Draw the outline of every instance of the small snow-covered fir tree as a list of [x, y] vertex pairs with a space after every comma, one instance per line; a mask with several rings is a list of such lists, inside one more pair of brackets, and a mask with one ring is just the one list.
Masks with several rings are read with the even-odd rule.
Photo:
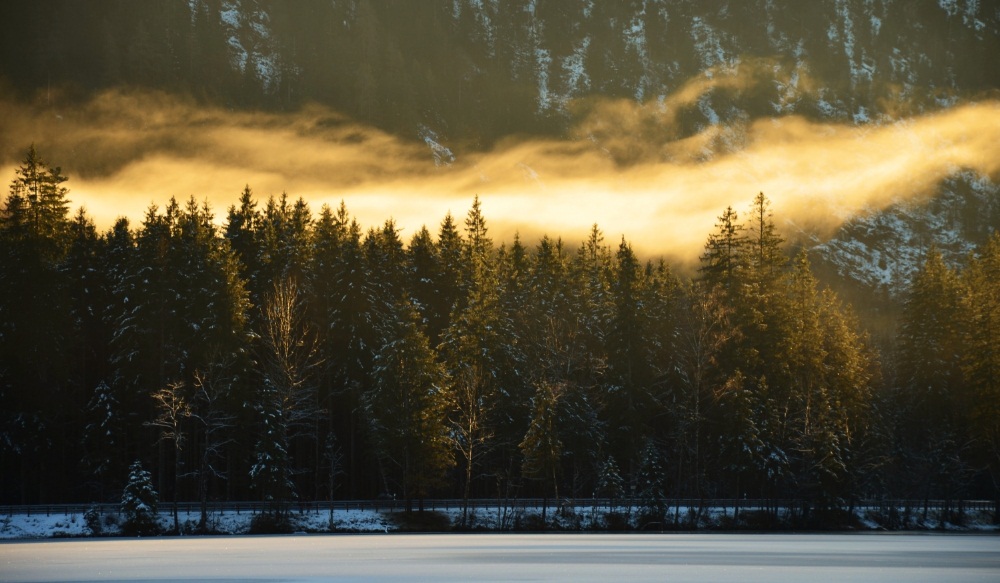
[[141, 462], [137, 460], [130, 467], [129, 478], [122, 495], [120, 509], [125, 519], [122, 528], [123, 534], [140, 536], [156, 534], [159, 530], [157, 509], [158, 503], [158, 495], [153, 486], [150, 473], [143, 468]]
[[648, 439], [642, 453], [641, 463], [638, 471], [636, 488], [637, 502], [640, 508], [640, 528], [646, 525], [662, 522], [666, 509], [664, 479], [665, 474], [662, 465], [661, 454], [655, 443]]
[[609, 502], [609, 509], [617, 505], [625, 490], [624, 483], [618, 466], [615, 460], [612, 456], [608, 456], [605, 461], [601, 464], [597, 484], [597, 495], [607, 498]]

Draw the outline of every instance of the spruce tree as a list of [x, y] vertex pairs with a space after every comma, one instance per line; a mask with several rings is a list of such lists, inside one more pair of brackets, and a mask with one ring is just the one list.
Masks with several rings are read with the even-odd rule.
[[[439, 280], [435, 286], [437, 291], [436, 298], [431, 307], [432, 316], [431, 321], [434, 325], [430, 328], [432, 339], [440, 340], [441, 335], [450, 323], [451, 317], [463, 299], [461, 293], [467, 276], [465, 270], [467, 266], [462, 259], [462, 251], [464, 247], [464, 242], [451, 214], [447, 213], [440, 226], [437, 238], [437, 243], [439, 274]], [[438, 334], [432, 334], [436, 330]]]
[[160, 530], [158, 511], [158, 494], [154, 488], [150, 474], [143, 467], [140, 461], [137, 460], [130, 466], [128, 480], [123, 490], [120, 507], [120, 511], [124, 518], [122, 528], [123, 534], [134, 536], [146, 536], [158, 534]]
[[[466, 219], [467, 235], [464, 241], [463, 258], [468, 273], [464, 280], [465, 296], [444, 334], [441, 349], [451, 382], [455, 410], [452, 421], [455, 432], [455, 441], [464, 472], [463, 499], [467, 502], [471, 494], [474, 469], [486, 452], [499, 443], [514, 448], [523, 433], [523, 426], [516, 438], [517, 430], [506, 416], [504, 398], [510, 395], [510, 385], [503, 381], [502, 373], [516, 371], [516, 357], [512, 354], [518, 347], [513, 339], [509, 316], [503, 312], [501, 298], [502, 288], [492, 241], [488, 236], [486, 224], [477, 197]], [[463, 525], [468, 518], [467, 505], [463, 508]], [[502, 427], [499, 421], [508, 421]]]
[[728, 206], [718, 219], [715, 232], [710, 234], [705, 246], [705, 251], [701, 257], [700, 278], [710, 287], [719, 286], [729, 295], [738, 293], [737, 284], [745, 274], [747, 256], [746, 251], [747, 241], [743, 225], [739, 222], [738, 213]]
[[411, 239], [406, 249], [405, 288], [416, 306], [427, 329], [429, 340], [435, 346], [440, 331], [443, 327], [443, 322], [437, 321], [439, 315], [434, 313], [432, 306], [438, 293], [437, 289], [440, 278], [441, 266], [436, 243], [427, 227], [423, 226]]
[[[565, 387], [549, 381], [542, 381], [538, 383], [532, 406], [532, 414], [527, 431], [519, 446], [524, 457], [523, 466], [523, 473], [526, 477], [542, 481], [545, 501], [547, 502], [550, 485], [556, 501], [559, 499], [559, 475], [563, 450], [558, 417], [558, 405]], [[542, 518], [544, 523], [547, 505], [544, 504]]]
[[619, 457], [630, 461], [630, 470], [635, 473], [642, 445], [649, 436], [649, 422], [656, 405], [652, 389], [652, 373], [648, 351], [650, 347], [648, 316], [643, 300], [646, 276], [631, 247], [623, 238], [615, 257], [611, 279], [613, 310], [606, 338], [607, 363], [605, 403], [612, 449]]
[[[988, 468], [994, 484], [1000, 483], [1000, 234], [995, 233], [988, 241], [980, 247], [963, 276], [964, 351], [962, 361], [967, 393], [962, 401], [968, 406], [969, 430], [975, 442], [979, 460]], [[995, 488], [996, 499], [1000, 501], [1000, 489]]]
[[961, 356], [965, 350], [961, 330], [961, 283], [955, 271], [945, 264], [940, 252], [932, 247], [923, 264], [914, 275], [905, 302], [899, 338], [899, 400], [904, 412], [905, 425], [900, 428], [908, 473], [915, 478], [908, 481], [918, 487], [907, 494], [924, 498], [949, 497], [954, 494], [952, 478], [956, 476], [968, 453], [961, 435], [965, 428], [962, 420], [964, 413], [961, 397], [964, 380], [961, 368]]
[[666, 477], [666, 472], [663, 466], [660, 450], [652, 439], [648, 439], [644, 445], [640, 454], [640, 460], [636, 478], [636, 489], [637, 503], [640, 509], [639, 524], [640, 529], [662, 525], [665, 518], [666, 508], [666, 493], [665, 489]]
[[[83, 407], [86, 401], [85, 388], [71, 379], [77, 345], [74, 334], [72, 281], [65, 263], [72, 239], [65, 179], [58, 167], [49, 167], [32, 145], [10, 184], [9, 192], [0, 208], [0, 363], [0, 434], [7, 435], [0, 447], [16, 460], [9, 467], [20, 468], [14, 481], [22, 503], [45, 500], [50, 487], [61, 488], [67, 481], [59, 473], [71, 463], [71, 457], [53, 464], [48, 456], [56, 451], [68, 452], [72, 445], [62, 443], [63, 434], [53, 430], [69, 422], [67, 416]], [[69, 408], [61, 407], [63, 403], [73, 403]]]
[[61, 168], [50, 166], [38, 153], [32, 143], [21, 165], [15, 171], [15, 177], [10, 184], [10, 193], [5, 205], [3, 222], [8, 230], [15, 234], [21, 231], [32, 241], [43, 259], [51, 262], [58, 261], [67, 250], [69, 241], [69, 202], [67, 198], [68, 189], [62, 185], [68, 179], [61, 174]]
[[405, 296], [394, 307], [394, 312], [380, 325], [381, 345], [375, 356], [372, 387], [364, 394], [363, 403], [374, 447], [392, 479], [398, 486], [410, 512], [414, 498], [421, 500], [442, 483], [446, 470], [454, 464], [451, 432], [447, 418], [451, 405], [444, 368], [438, 363], [420, 323], [418, 311]]

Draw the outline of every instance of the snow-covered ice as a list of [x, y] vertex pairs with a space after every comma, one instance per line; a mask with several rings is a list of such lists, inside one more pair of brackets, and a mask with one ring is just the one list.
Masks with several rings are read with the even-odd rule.
[[900, 534], [772, 535], [690, 534], [383, 535], [372, 534], [245, 537], [190, 537], [147, 539], [113, 539], [0, 543], [0, 581], [156, 581], [207, 580], [228, 581], [494, 581], [501, 580], [616, 581], [772, 581], [938, 581], [963, 582], [996, 581], [1000, 570], [1000, 536]]

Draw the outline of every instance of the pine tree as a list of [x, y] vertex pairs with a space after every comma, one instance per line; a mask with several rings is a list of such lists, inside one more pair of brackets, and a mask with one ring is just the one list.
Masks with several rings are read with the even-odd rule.
[[729, 295], [737, 293], [737, 282], [745, 275], [747, 238], [744, 232], [744, 226], [738, 222], [738, 213], [731, 207], [727, 207], [716, 223], [716, 231], [709, 235], [701, 261], [702, 265], [699, 269], [701, 277], [708, 287], [720, 286]]
[[93, 309], [108, 302], [106, 280], [103, 273], [102, 243], [93, 222], [81, 207], [74, 220], [71, 227], [72, 237], [68, 253], [60, 267], [68, 286], [68, 306], [72, 329], [68, 345], [72, 359], [71, 381], [75, 393], [80, 396], [75, 401], [82, 405], [86, 398], [84, 392], [109, 377], [106, 349], [110, 339], [110, 330], [102, 319], [102, 311]]
[[249, 185], [240, 193], [239, 206], [233, 205], [229, 207], [225, 229], [225, 236], [235, 254], [240, 266], [240, 275], [252, 292], [252, 297], [255, 303], [262, 294], [257, 293], [263, 287], [259, 279], [260, 223], [261, 217]]
[[179, 207], [173, 198], [162, 214], [155, 205], [150, 207], [140, 228], [136, 234], [132, 250], [121, 249], [125, 264], [116, 275], [113, 293], [115, 303], [110, 306], [114, 319], [111, 343], [112, 361], [115, 371], [115, 381], [122, 389], [121, 394], [130, 398], [122, 403], [126, 410], [140, 412], [140, 417], [151, 418], [150, 403], [145, 401], [145, 396], [179, 378], [178, 367], [183, 360], [177, 350], [183, 348], [178, 342], [177, 325], [179, 321], [177, 311], [183, 299], [178, 288], [177, 273], [172, 264], [172, 235], [176, 233]]
[[758, 376], [774, 379], [781, 375], [782, 358], [777, 354], [781, 349], [788, 323], [787, 302], [783, 301], [782, 284], [785, 277], [785, 267], [788, 262], [781, 249], [784, 240], [777, 231], [770, 208], [770, 201], [760, 192], [752, 203], [744, 231], [746, 235], [745, 284], [741, 292], [733, 298], [738, 301], [739, 324], [743, 331], [743, 343], [740, 353], [745, 356], [747, 370]]
[[[67, 214], [67, 189], [62, 185], [66, 180], [59, 168], [49, 166], [31, 146], [15, 174], [0, 212], [0, 363], [0, 436], [0, 447], [17, 460], [8, 467], [19, 468], [16, 482], [22, 502], [43, 500], [49, 487], [61, 488], [66, 479], [59, 475], [65, 463], [46, 463], [51, 451], [67, 451], [62, 434], [51, 429], [68, 423], [67, 416], [85, 406], [84, 388], [72, 378], [76, 344], [71, 297], [72, 287], [65, 262], [72, 239], [71, 223]], [[62, 403], [73, 403], [69, 408], [62, 408]]]
[[[304, 286], [308, 309], [308, 318], [315, 324], [317, 347], [322, 364], [317, 372], [318, 401], [327, 412], [326, 423], [319, 424], [317, 439], [321, 443], [337, 439], [334, 433], [338, 428], [339, 416], [343, 414], [338, 401], [343, 390], [343, 355], [339, 350], [335, 318], [336, 311], [340, 308], [344, 292], [340, 287], [339, 272], [348, 243], [349, 218], [343, 206], [336, 215], [329, 206], [323, 205], [312, 231], [312, 253]], [[315, 471], [317, 494], [325, 480], [321, 466], [328, 460], [317, 455]]]
[[850, 307], [844, 306], [832, 291], [824, 290], [820, 297], [820, 322], [824, 337], [826, 360], [824, 370], [829, 393], [826, 425], [836, 442], [838, 456], [826, 457], [839, 472], [827, 472], [833, 479], [823, 493], [827, 500], [843, 500], [851, 502], [867, 493], [866, 486], [872, 483], [871, 469], [879, 465], [879, 458], [884, 455], [876, 447], [879, 430], [878, 403], [876, 391], [880, 378], [878, 356]]
[[649, 435], [649, 421], [656, 405], [651, 386], [653, 378], [648, 351], [650, 347], [646, 307], [643, 303], [644, 288], [646, 284], [645, 274], [631, 247], [623, 238], [614, 260], [611, 284], [613, 311], [606, 338], [608, 365], [606, 381], [606, 403], [610, 437], [615, 452], [623, 459], [630, 459], [631, 471], [635, 471], [642, 445]]
[[[772, 401], [785, 423], [785, 433], [796, 456], [795, 463], [802, 494], [811, 499], [822, 493], [822, 482], [833, 475], [817, 476], [817, 472], [830, 474], [839, 463], [827, 457], [831, 446], [820, 441], [829, 435], [826, 425], [828, 421], [829, 397], [825, 371], [826, 354], [823, 332], [820, 327], [820, 308], [816, 281], [811, 272], [806, 254], [802, 252], [797, 258], [795, 269], [790, 279], [788, 291], [791, 321], [785, 337], [786, 349], [782, 352], [788, 369], [789, 385], [780, 391], [772, 381]], [[768, 435], [767, 441], [777, 439], [777, 435]]]
[[463, 299], [461, 294], [466, 276], [464, 272], [467, 266], [462, 260], [462, 254], [464, 247], [464, 242], [456, 226], [452, 216], [449, 212], [440, 225], [437, 241], [440, 275], [440, 280], [436, 286], [437, 290], [437, 297], [433, 305], [432, 311], [436, 315], [432, 320], [440, 323], [439, 332], [436, 337], [440, 340], [440, 335], [450, 322], [451, 316], [459, 307], [458, 303]]
[[781, 249], [784, 240], [778, 233], [774, 223], [769, 201], [763, 193], [759, 193], [755, 198], [748, 214], [748, 223], [745, 229], [749, 268], [755, 280], [765, 285], [773, 281], [780, 275], [781, 269], [786, 261]]
[[956, 464], [964, 465], [963, 457], [967, 456], [960, 434], [964, 429], [963, 422], [961, 354], [965, 351], [960, 327], [962, 320], [960, 299], [962, 292], [957, 274], [945, 264], [940, 252], [933, 248], [928, 251], [926, 260], [913, 277], [905, 302], [899, 338], [899, 401], [904, 410], [905, 424], [901, 431], [908, 470], [914, 478], [911, 483], [921, 485], [920, 490], [910, 493], [927, 499], [931, 497], [949, 497], [953, 494], [951, 481], [959, 473]]
[[341, 423], [346, 429], [345, 451], [350, 496], [357, 496], [363, 465], [366, 461], [364, 442], [367, 435], [361, 413], [361, 396], [371, 383], [370, 374], [378, 340], [376, 325], [378, 321], [374, 287], [378, 272], [370, 273], [367, 268], [360, 227], [348, 214], [345, 206], [342, 202], [335, 215], [335, 220], [343, 229], [343, 236], [332, 270], [333, 278], [330, 284], [333, 294], [330, 298], [329, 312], [324, 322], [328, 345], [327, 352], [333, 360], [327, 365], [333, 376], [331, 390], [336, 396], [330, 413], [340, 416]]
[[995, 234], [980, 248], [963, 275], [964, 347], [962, 365], [968, 393], [964, 396], [970, 422], [969, 430], [975, 440], [979, 458], [989, 468], [995, 484], [1000, 482], [1000, 234]]
[[105, 490], [110, 484], [110, 477], [123, 468], [119, 466], [122, 446], [123, 431], [121, 417], [125, 414], [121, 409], [112, 389], [107, 383], [101, 382], [95, 388], [86, 409], [86, 424], [83, 429], [82, 443], [84, 452], [83, 463], [87, 472], [96, 479], [97, 500], [105, 502]]
[[[311, 256], [311, 248], [310, 244], [312, 224], [312, 219], [307, 203], [301, 197], [291, 202], [287, 194], [283, 192], [279, 197], [270, 196], [260, 217], [258, 233], [260, 270], [257, 283], [258, 287], [251, 290], [260, 294], [269, 294], [275, 283], [291, 277], [298, 285], [304, 281], [304, 275]], [[251, 296], [256, 299], [255, 305], [262, 305], [261, 296]]]
[[191, 383], [194, 370], [206, 370], [214, 365], [216, 360], [231, 361], [244, 351], [249, 341], [247, 325], [250, 306], [247, 290], [239, 272], [239, 263], [228, 242], [217, 233], [211, 210], [206, 203], [199, 206], [192, 196], [179, 218], [177, 232], [171, 244], [174, 254], [171, 262], [172, 268], [177, 275], [177, 291], [184, 300], [175, 312], [179, 320], [178, 334], [185, 382]]
[[405, 283], [404, 287], [420, 313], [423, 321], [428, 330], [428, 335], [433, 346], [437, 340], [437, 334], [443, 327], [437, 322], [432, 322], [432, 318], [436, 318], [439, 314], [434, 314], [431, 307], [437, 294], [437, 285], [440, 278], [441, 267], [436, 244], [429, 230], [424, 225], [411, 239], [406, 249]]
[[[477, 196], [466, 220], [467, 235], [463, 249], [463, 260], [468, 270], [464, 283], [466, 298], [456, 310], [444, 335], [441, 350], [451, 383], [455, 408], [452, 419], [456, 445], [464, 471], [463, 510], [463, 525], [467, 519], [467, 502], [471, 494], [474, 467], [485, 453], [495, 446], [498, 436], [506, 437], [504, 429], [512, 430], [511, 426], [501, 427], [496, 423], [505, 413], [503, 406], [504, 393], [509, 387], [502, 384], [500, 375], [511, 362], [511, 350], [516, 348], [510, 335], [510, 321], [502, 311], [500, 282], [493, 248]], [[515, 439], [505, 440], [508, 444], [516, 445]]]
[[[766, 390], [766, 386], [745, 376], [740, 370], [735, 370], [714, 393], [714, 402], [721, 425], [713, 437], [717, 442], [720, 469], [730, 481], [726, 483], [732, 487], [737, 506], [734, 510], [734, 518], [739, 519], [738, 500], [744, 496], [748, 488], [758, 484], [764, 475], [763, 471], [771, 456], [763, 437], [761, 402], [758, 397]], [[785, 463], [778, 452], [774, 452], [780, 463]]]
[[153, 486], [151, 476], [137, 459], [130, 467], [128, 480], [122, 494], [120, 510], [124, 518], [122, 528], [123, 534], [129, 535], [146, 536], [157, 534], [160, 530], [158, 515], [158, 495]]
[[[519, 446], [524, 456], [523, 473], [526, 477], [539, 480], [551, 485], [555, 500], [559, 500], [559, 474], [563, 449], [558, 422], [558, 405], [565, 386], [543, 380], [538, 384], [532, 405], [532, 414], [527, 431]], [[547, 504], [543, 504], [542, 520], [545, 521]], [[545, 497], [547, 501], [548, 488], [544, 488]]]
[[662, 525], [666, 511], [665, 477], [666, 473], [662, 465], [661, 453], [653, 440], [649, 439], [645, 444], [640, 455], [640, 461], [636, 477], [636, 487], [637, 503], [640, 509], [640, 530], [658, 524]]
[[609, 510], [615, 507], [624, 494], [625, 490], [624, 482], [617, 464], [612, 456], [608, 456], [600, 465], [595, 493], [600, 496], [607, 498], [609, 502]]
[[370, 299], [375, 310], [377, 318], [382, 318], [392, 311], [394, 304], [401, 298], [406, 280], [406, 260], [404, 246], [394, 222], [390, 218], [380, 230], [371, 229], [364, 240], [365, 271], [369, 278]]
[[374, 359], [373, 384], [364, 396], [363, 403], [377, 455], [390, 466], [390, 474], [401, 489], [409, 512], [414, 499], [422, 500], [443, 482], [444, 472], [455, 463], [447, 415], [451, 409], [450, 394], [447, 389], [447, 379], [444, 369], [437, 361], [420, 324], [419, 315], [412, 303], [405, 297], [395, 306], [394, 313], [381, 324], [381, 346]]
[[[560, 441], [561, 472], [570, 478], [567, 483], [573, 496], [582, 491], [592, 491], [592, 468], [599, 462], [601, 448], [606, 445], [605, 424], [600, 417], [600, 393], [599, 380], [605, 369], [605, 358], [594, 354], [597, 343], [585, 328], [587, 315], [574, 304], [580, 298], [579, 281], [573, 277], [570, 260], [561, 241], [543, 237], [529, 260], [517, 259], [517, 245], [511, 251], [511, 269], [516, 272], [524, 271], [523, 284], [518, 284], [514, 274], [508, 278], [510, 288], [520, 289], [519, 296], [513, 300], [508, 310], [514, 313], [521, 335], [526, 374], [534, 390], [533, 409], [525, 412], [529, 432], [538, 428], [538, 416], [543, 412], [551, 418], [558, 435], [543, 437]], [[543, 410], [539, 410], [538, 400], [548, 403], [542, 390], [549, 386], [559, 396]], [[529, 467], [528, 453], [522, 445], [522, 452]], [[539, 478], [547, 481], [550, 477], [544, 472]]]
[[51, 262], [58, 261], [67, 250], [69, 241], [69, 230], [67, 188], [61, 185], [68, 180], [61, 173], [61, 167], [53, 167], [43, 160], [32, 143], [21, 165], [15, 171], [15, 178], [11, 181], [9, 197], [6, 202], [2, 221], [7, 230], [16, 236], [20, 231], [32, 241], [43, 259]]
[[689, 481], [690, 495], [701, 496], [707, 469], [706, 459], [710, 451], [706, 426], [710, 419], [714, 389], [724, 383], [727, 372], [719, 365], [721, 357], [736, 333], [731, 322], [733, 309], [723, 301], [722, 295], [718, 289], [707, 290], [703, 285], [694, 283], [686, 290], [681, 303], [676, 362], [678, 382], [669, 398], [672, 405], [669, 409], [673, 418], [675, 462], [679, 472], [686, 472], [677, 479], [678, 485]]

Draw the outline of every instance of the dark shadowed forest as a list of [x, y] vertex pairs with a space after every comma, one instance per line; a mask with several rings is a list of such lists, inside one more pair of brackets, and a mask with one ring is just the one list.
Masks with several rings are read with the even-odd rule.
[[955, 270], [932, 247], [902, 298], [900, 323], [891, 342], [872, 342], [850, 307], [816, 281], [807, 256], [786, 244], [765, 195], [748, 193], [746, 209], [722, 208], [693, 273], [637, 256], [626, 239], [607, 241], [597, 224], [571, 248], [554, 234], [534, 241], [494, 241], [477, 197], [464, 217], [448, 216], [404, 241], [392, 220], [370, 227], [357, 224], [345, 206], [315, 209], [285, 194], [259, 199], [248, 185], [223, 215], [194, 198], [152, 206], [136, 225], [123, 218], [102, 233], [82, 209], [73, 215], [65, 175], [31, 146], [0, 204], [0, 503], [120, 501], [133, 461], [147, 468], [162, 500], [267, 500], [279, 508], [292, 501], [393, 496], [412, 501], [428, 497], [632, 498], [653, 513], [670, 497], [794, 499], [834, 509], [857, 500], [890, 497], [925, 499], [997, 498], [1000, 464], [1000, 236], [995, 235]]

